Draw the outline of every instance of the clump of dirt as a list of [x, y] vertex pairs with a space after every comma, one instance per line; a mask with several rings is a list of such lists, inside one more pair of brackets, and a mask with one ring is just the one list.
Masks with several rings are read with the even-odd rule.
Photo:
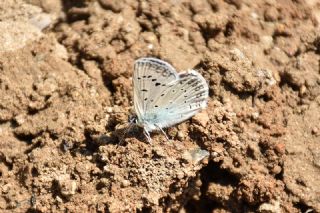
[[[127, 211], [245, 212], [291, 212], [320, 211], [319, 151], [320, 79], [320, 40], [318, 28], [320, 5], [315, 1], [230, 1], [214, 0], [184, 1], [132, 0], [108, 1], [103, 0], [87, 1], [12, 0], [0, 3], [3, 12], [0, 16], [0, 28], [4, 32], [0, 37], [0, 210], [21, 212], [78, 211], [116, 212]], [[135, 128], [128, 132], [128, 117], [132, 108], [132, 88], [131, 77], [135, 59], [146, 56], [154, 56], [170, 62], [178, 70], [197, 69], [208, 82], [210, 95], [207, 109], [189, 120], [166, 130], [170, 142], [162, 134], [152, 133], [152, 144], [148, 144], [139, 128]]]

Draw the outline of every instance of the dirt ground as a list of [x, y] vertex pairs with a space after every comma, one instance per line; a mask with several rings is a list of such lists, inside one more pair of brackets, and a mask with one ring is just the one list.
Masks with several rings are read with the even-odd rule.
[[[0, 212], [271, 212], [320, 212], [320, 2], [316, 0], [196, 0], [119, 0], [115, 1], [103, 0], [4, 0], [0, 4]], [[207, 109], [185, 122], [166, 129], [170, 142], [160, 133], [152, 134], [152, 144], [147, 143], [140, 129], [136, 128], [124, 137], [132, 107], [132, 79], [133, 63], [138, 57], [153, 56], [170, 62], [179, 71], [196, 68], [209, 83], [210, 95]], [[206, 150], [211, 154], [201, 160], [200, 150]]]

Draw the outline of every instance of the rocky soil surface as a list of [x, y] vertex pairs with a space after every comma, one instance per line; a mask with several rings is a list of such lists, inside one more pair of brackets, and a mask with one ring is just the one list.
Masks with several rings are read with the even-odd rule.
[[[320, 3], [315, 0], [259, 0], [255, 1], [245, 0], [119, 0], [115, 1], [103, 0], [7, 0], [0, 3], [0, 212], [231, 212], [320, 212], [320, 17]], [[137, 128], [127, 134], [128, 118], [132, 111], [132, 80], [133, 64], [136, 58], [150, 56], [168, 61], [179, 71], [193, 68], [198, 70], [208, 82], [210, 95], [207, 109], [187, 121], [164, 130], [169, 136], [170, 142], [160, 133], [152, 133], [152, 144], [147, 143], [141, 130]], [[203, 159], [200, 150], [206, 150], [211, 154]]]

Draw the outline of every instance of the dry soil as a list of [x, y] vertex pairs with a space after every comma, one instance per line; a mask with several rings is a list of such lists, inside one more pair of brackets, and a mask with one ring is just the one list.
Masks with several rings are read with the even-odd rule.
[[[320, 3], [316, 0], [165, 0], [119, 0], [115, 1], [103, 0], [4, 0], [0, 4], [0, 212], [273, 212], [320, 212], [320, 29]], [[207, 109], [189, 120], [166, 130], [170, 142], [160, 133], [152, 133], [152, 144], [148, 144], [139, 128], [135, 128], [127, 134], [128, 118], [132, 110], [132, 86], [131, 79], [134, 60], [146, 56], [153, 56], [170, 62], [179, 71], [194, 68], [202, 74], [209, 84], [210, 94]], [[197, 155], [202, 148], [211, 154], [200, 161]]]

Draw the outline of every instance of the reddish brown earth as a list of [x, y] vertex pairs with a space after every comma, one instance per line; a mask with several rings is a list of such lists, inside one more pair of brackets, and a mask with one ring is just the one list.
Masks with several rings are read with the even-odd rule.
[[[320, 29], [320, 3], [315, 0], [256, 0], [166, 0], [124, 0], [112, 1], [76, 0], [70, 1], [48, 0], [8, 0], [0, 2], [0, 212], [238, 212], [320, 212]], [[207, 109], [191, 119], [166, 130], [171, 140], [167, 142], [163, 134], [152, 133], [152, 144], [147, 144], [141, 131], [137, 128], [124, 137], [132, 107], [132, 88], [131, 79], [134, 59], [147, 56], [154, 56], [170, 62], [179, 70], [194, 68], [203, 74], [210, 87], [210, 95]], [[211, 155], [199, 162], [194, 155], [199, 148], [209, 151]]]

